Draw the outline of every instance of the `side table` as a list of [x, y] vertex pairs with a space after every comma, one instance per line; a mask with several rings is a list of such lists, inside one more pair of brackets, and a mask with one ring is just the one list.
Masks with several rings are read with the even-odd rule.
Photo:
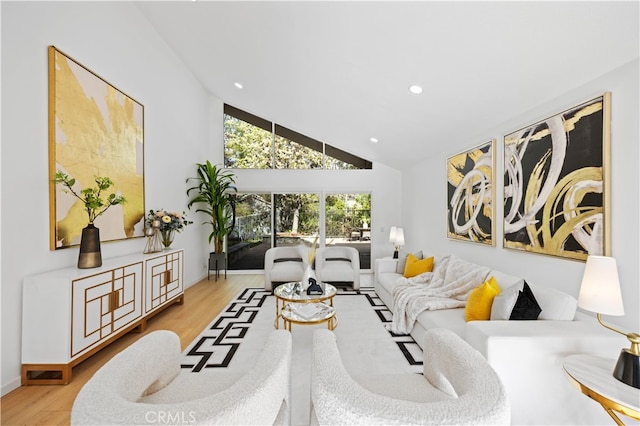
[[227, 278], [227, 260], [226, 253], [215, 253], [211, 252], [209, 258], [208, 274], [207, 279], [209, 280], [211, 271], [215, 269], [215, 281], [217, 281], [219, 277], [220, 269], [221, 264], [224, 267], [225, 279]]
[[640, 420], [640, 390], [621, 382], [614, 378], [612, 374], [616, 360], [585, 354], [568, 356], [563, 363], [564, 370], [576, 387], [584, 394], [599, 403], [618, 425], [625, 425], [614, 411], [616, 411], [634, 419]]

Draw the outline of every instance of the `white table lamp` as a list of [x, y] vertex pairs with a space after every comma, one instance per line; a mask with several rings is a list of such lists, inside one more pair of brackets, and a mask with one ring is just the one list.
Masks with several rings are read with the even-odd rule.
[[396, 237], [395, 244], [397, 248], [396, 250], [397, 250], [402, 246], [405, 244], [403, 228], [397, 228], [397, 232]]
[[394, 242], [395, 244], [395, 240], [397, 233], [397, 228], [394, 226], [393, 225], [390, 229], [389, 242], [393, 244]]
[[613, 373], [614, 377], [624, 383], [640, 389], [640, 335], [636, 333], [626, 333], [602, 322], [601, 314], [619, 316], [624, 315], [623, 301], [621, 293], [616, 261], [614, 258], [603, 256], [588, 256], [586, 263], [578, 299], [578, 306], [586, 310], [597, 313], [597, 319], [604, 327], [626, 336], [631, 343], [631, 347], [627, 349], [622, 349]]
[[393, 226], [390, 229], [389, 242], [394, 245], [394, 250], [393, 259], [397, 259], [399, 255], [399, 247], [405, 244], [404, 240], [404, 236], [403, 229]]
[[398, 258], [398, 251], [395, 242], [397, 234], [397, 227], [393, 226], [390, 228], [389, 241], [390, 243], [394, 245], [394, 251], [395, 249], [393, 256], [394, 259]]

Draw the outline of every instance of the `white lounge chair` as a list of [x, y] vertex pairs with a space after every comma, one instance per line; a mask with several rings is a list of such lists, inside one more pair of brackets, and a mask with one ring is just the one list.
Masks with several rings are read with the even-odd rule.
[[497, 425], [510, 423], [510, 410], [504, 387], [496, 373], [479, 353], [454, 333], [445, 329], [430, 329], [425, 336], [424, 375], [414, 374], [402, 374], [378, 376], [373, 370], [367, 377], [352, 378], [343, 366], [334, 333], [326, 330], [316, 330], [314, 334], [311, 384], [312, 404], [311, 423], [323, 425], [347, 424], [351, 425], [398, 424], [406, 425], [413, 424]]
[[258, 424], [290, 424], [290, 413], [291, 334], [283, 330], [275, 330], [269, 336], [264, 347], [255, 364], [246, 374], [193, 372], [182, 372], [180, 365], [181, 354], [180, 341], [176, 334], [166, 329], [146, 335], [115, 356], [95, 373], [93, 377], [82, 387], [74, 402], [71, 415], [71, 425], [132, 425], [155, 424], [241, 425]]

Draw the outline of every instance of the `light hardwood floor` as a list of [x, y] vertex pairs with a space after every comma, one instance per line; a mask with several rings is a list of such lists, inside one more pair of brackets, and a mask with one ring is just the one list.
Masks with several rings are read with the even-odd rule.
[[165, 329], [172, 330], [180, 336], [183, 350], [224, 308], [243, 288], [264, 287], [264, 275], [228, 275], [226, 281], [223, 276], [217, 281], [204, 279], [186, 290], [184, 304], [171, 306], [148, 321], [145, 333], [128, 333], [91, 357], [73, 368], [72, 381], [67, 385], [46, 385], [22, 386], [1, 398], [1, 425], [69, 425], [73, 401], [83, 385], [99, 368], [116, 354], [144, 335], [156, 330]]

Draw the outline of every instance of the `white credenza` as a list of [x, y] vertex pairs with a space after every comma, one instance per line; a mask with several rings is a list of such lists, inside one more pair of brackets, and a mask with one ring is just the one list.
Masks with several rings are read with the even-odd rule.
[[150, 254], [136, 254], [104, 260], [102, 267], [90, 269], [66, 268], [24, 278], [23, 286], [22, 355], [22, 384], [67, 384], [71, 379], [71, 368], [132, 329], [143, 331], [149, 318], [174, 303], [182, 304], [184, 300], [184, 250], [176, 249]]

